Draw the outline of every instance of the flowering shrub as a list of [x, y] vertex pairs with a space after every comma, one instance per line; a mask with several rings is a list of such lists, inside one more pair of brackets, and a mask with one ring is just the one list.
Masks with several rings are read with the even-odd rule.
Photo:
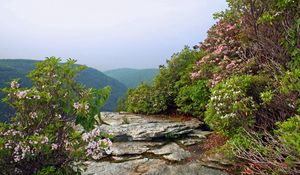
[[242, 76], [235, 76], [222, 82], [212, 89], [212, 93], [205, 116], [205, 122], [210, 125], [212, 129], [223, 132], [227, 135], [231, 135], [235, 133], [240, 128], [247, 128], [253, 125], [255, 121], [255, 117], [253, 113], [256, 109], [257, 105], [252, 96], [248, 96], [247, 93], [254, 78], [253, 76], [247, 75]]
[[197, 117], [203, 117], [203, 114], [205, 110], [210, 96], [210, 92], [208, 87], [207, 85], [207, 81], [203, 80], [198, 80], [194, 85], [188, 86], [181, 88], [175, 100], [178, 107], [178, 111], [179, 111], [186, 114], [190, 114]]
[[208, 32], [208, 38], [202, 43], [200, 43], [200, 48], [205, 51], [206, 55], [202, 57], [197, 61], [191, 74], [191, 78], [195, 80], [198, 79], [210, 79], [210, 85], [213, 87], [224, 79], [235, 73], [246, 72], [247, 68], [246, 64], [251, 64], [251, 59], [245, 60], [244, 54], [245, 56], [244, 50], [240, 41], [239, 40], [239, 30], [238, 23], [231, 23], [224, 20], [221, 20], [211, 28]]
[[[108, 87], [100, 90], [92, 89], [88, 89], [77, 83], [74, 79], [79, 71], [83, 70], [85, 66], [78, 66], [73, 64], [77, 61], [69, 59], [66, 64], [60, 64], [60, 58], [51, 57], [42, 62], [37, 63], [35, 70], [30, 73], [28, 77], [33, 81], [33, 85], [30, 89], [24, 88], [15, 80], [10, 83], [11, 87], [2, 89], [8, 96], [3, 100], [15, 109], [16, 113], [10, 124], [0, 124], [0, 165], [1, 171], [5, 174], [55, 174], [69, 174], [80, 173], [80, 161], [88, 158], [99, 159], [105, 155], [110, 153], [111, 142], [108, 134], [102, 133], [97, 128], [93, 129], [100, 114], [99, 109], [104, 103], [108, 97], [110, 90]], [[83, 131], [78, 129], [77, 124], [83, 126]]]

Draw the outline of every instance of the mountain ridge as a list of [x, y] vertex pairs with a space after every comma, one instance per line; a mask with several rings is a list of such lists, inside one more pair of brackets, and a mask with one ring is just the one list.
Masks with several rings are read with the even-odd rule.
[[[108, 85], [111, 86], [112, 90], [109, 100], [106, 103], [102, 108], [103, 111], [114, 111], [119, 97], [123, 96], [127, 91], [127, 87], [123, 84], [117, 80], [104, 74], [104, 73], [94, 68], [88, 67], [79, 74], [77, 78], [78, 82], [83, 84], [88, 87], [98, 88], [102, 88]], [[0, 88], [8, 86], [7, 83], [16, 78], [20, 78], [20, 84], [24, 87], [31, 87], [31, 82], [26, 76], [29, 72], [35, 68], [35, 63], [36, 63], [42, 60], [20, 59], [0, 59]], [[8, 111], [8, 107], [4, 103], [0, 102], [0, 120], [4, 118], [9, 118], [4, 116], [8, 116], [8, 113], [11, 113], [11, 111]], [[5, 95], [0, 91], [0, 98], [2, 99]]]
[[104, 71], [103, 73], [119, 81], [127, 86], [127, 88], [133, 88], [140, 84], [141, 82], [145, 82], [149, 84], [151, 84], [153, 80], [154, 77], [158, 74], [159, 70], [160, 69], [154, 68], [137, 69], [133, 68], [116, 68], [118, 69], [107, 70], [109, 71]]

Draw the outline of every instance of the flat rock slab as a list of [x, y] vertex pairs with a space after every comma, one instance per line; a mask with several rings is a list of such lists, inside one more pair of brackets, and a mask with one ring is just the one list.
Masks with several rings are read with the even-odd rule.
[[155, 159], [151, 159], [146, 158], [140, 159], [120, 163], [100, 162], [99, 163], [95, 162], [90, 162], [86, 172], [83, 173], [83, 175], [229, 175], [226, 173], [221, 171], [208, 168], [204, 167], [197, 163], [190, 163], [183, 165], [167, 165], [166, 161]]
[[[127, 123], [125, 122], [134, 123], [147, 123], [148, 121], [147, 117], [144, 117], [140, 115], [131, 114], [127, 113], [126, 113], [108, 112], [101, 112], [101, 119], [106, 123], [113, 126], [118, 125], [122, 125]], [[126, 122], [124, 121], [127, 120]]]
[[163, 155], [164, 158], [171, 161], [180, 161], [185, 159], [192, 155], [189, 152], [185, 150], [175, 143], [171, 143], [166, 145], [161, 148], [148, 151], [148, 152], [152, 153], [156, 155]]
[[165, 143], [159, 142], [139, 142], [134, 141], [130, 142], [117, 142], [113, 143], [112, 148], [112, 155], [116, 156], [131, 155], [137, 155], [142, 154], [148, 151], [154, 147], [160, 146], [164, 144]]
[[162, 115], [157, 116], [153, 115], [154, 116], [148, 116], [137, 114], [126, 113], [112, 112], [101, 112], [101, 119], [106, 123], [110, 125], [119, 125], [135, 123], [141, 123], [139, 124], [146, 123], [170, 123], [174, 122], [183, 124], [191, 128], [198, 128], [202, 123], [202, 122], [195, 118], [189, 118], [189, 120], [182, 121], [178, 121], [178, 119]]
[[102, 131], [108, 132], [114, 136], [114, 141], [148, 141], [159, 138], [172, 137], [177, 137], [191, 133], [194, 130], [189, 127], [183, 124], [179, 123], [142, 123], [144, 124], [136, 123], [130, 123], [132, 124], [120, 125], [102, 125], [98, 127]]

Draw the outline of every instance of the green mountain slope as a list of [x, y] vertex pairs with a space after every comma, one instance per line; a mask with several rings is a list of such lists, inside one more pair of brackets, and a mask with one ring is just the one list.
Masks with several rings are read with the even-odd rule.
[[117, 69], [106, 71], [104, 73], [109, 76], [119, 81], [124, 84], [129, 88], [131, 88], [135, 87], [144, 81], [148, 83], [151, 83], [154, 77], [159, 73], [159, 69], [137, 69], [123, 68], [121, 69]]
[[[127, 90], [126, 86], [116, 80], [112, 78], [107, 76], [101, 72], [95, 69], [91, 68], [87, 68], [80, 73], [77, 79], [81, 83], [87, 86], [87, 87], [102, 88], [108, 85], [112, 87], [112, 91], [109, 99], [105, 105], [102, 109], [104, 111], [112, 111], [115, 109], [118, 98], [122, 96]], [[20, 83], [23, 87], [27, 87], [31, 86], [30, 80], [26, 77], [27, 73], [31, 71], [36, 66], [34, 66], [37, 61], [32, 60], [14, 59], [0, 59], [0, 88], [6, 87], [8, 82], [16, 78], [20, 78]], [[14, 112], [1, 102], [0, 101], [0, 121], [6, 120]], [[0, 92], [0, 98], [2, 99], [4, 94]]]

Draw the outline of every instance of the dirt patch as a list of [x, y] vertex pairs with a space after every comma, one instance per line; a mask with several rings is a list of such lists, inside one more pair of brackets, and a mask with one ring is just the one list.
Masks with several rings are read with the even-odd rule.
[[225, 136], [219, 134], [213, 133], [214, 134], [210, 134], [203, 144], [201, 145], [201, 149], [204, 151], [206, 151], [216, 148], [223, 146], [228, 140], [229, 139]]

